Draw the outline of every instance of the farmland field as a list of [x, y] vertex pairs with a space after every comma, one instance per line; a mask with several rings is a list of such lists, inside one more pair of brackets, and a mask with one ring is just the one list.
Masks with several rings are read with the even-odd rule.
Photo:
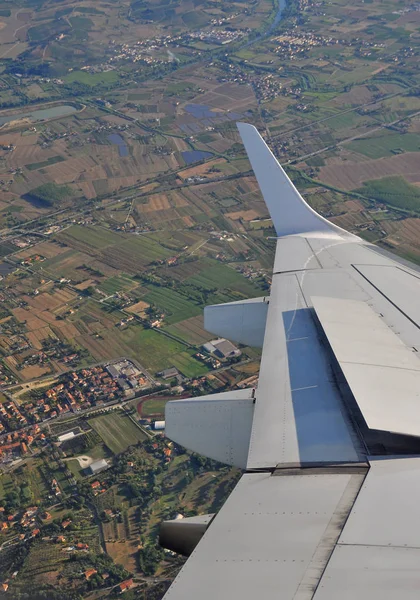
[[414, 183], [420, 182], [420, 173], [418, 168], [420, 155], [420, 152], [411, 152], [393, 156], [359, 162], [355, 162], [348, 160], [343, 163], [338, 163], [324, 166], [320, 168], [319, 180], [344, 190], [352, 190], [360, 186], [364, 182], [369, 180], [378, 179], [392, 175], [403, 176], [405, 180]]
[[395, 134], [388, 133], [384, 135], [361, 139], [352, 141], [347, 147], [352, 150], [373, 159], [394, 155], [400, 152], [416, 152], [420, 151], [420, 135], [415, 133]]
[[100, 290], [107, 294], [114, 294], [120, 292], [127, 291], [136, 287], [139, 284], [129, 277], [124, 275], [120, 275], [109, 278], [98, 286]]
[[260, 293], [260, 289], [232, 268], [224, 265], [216, 264], [209, 260], [208, 267], [199, 274], [187, 279], [186, 281], [208, 289], [229, 289], [238, 291], [248, 297], [255, 296]]
[[121, 243], [122, 239], [120, 235], [104, 229], [88, 227], [84, 227], [76, 225], [57, 235], [57, 239], [61, 242], [67, 243], [71, 246], [76, 246], [77, 242], [80, 242], [91, 248], [96, 248], [101, 249], [116, 243]]
[[356, 191], [367, 197], [407, 210], [420, 211], [420, 191], [418, 187], [409, 184], [401, 177], [393, 176], [395, 177], [386, 177], [381, 179], [365, 182], [363, 187]]
[[150, 304], [153, 304], [157, 307], [165, 312], [165, 323], [172, 324], [190, 317], [198, 315], [202, 312], [202, 308], [189, 300], [172, 289], [153, 286], [148, 286], [149, 292], [144, 296], [144, 300]]
[[89, 423], [92, 427], [100, 436], [108, 448], [116, 454], [122, 452], [131, 445], [137, 444], [148, 437], [142, 432], [140, 428], [136, 426], [128, 416], [120, 412], [114, 412], [90, 419]]
[[71, 83], [75, 82], [90, 86], [91, 87], [104, 83], [115, 83], [119, 78], [118, 74], [114, 71], [110, 71], [101, 73], [97, 73], [91, 74], [86, 72], [80, 71], [74, 71], [66, 76], [64, 80], [68, 83]]
[[170, 400], [167, 398], [154, 398], [146, 401], [142, 403], [141, 408], [141, 417], [147, 417], [153, 415], [164, 415], [165, 407], [166, 403]]
[[188, 352], [183, 352], [171, 358], [173, 366], [177, 368], [184, 376], [189, 378], [198, 377], [203, 375], [208, 372], [209, 368], [205, 364], [200, 362], [192, 357]]
[[200, 316], [192, 317], [165, 328], [167, 331], [194, 345], [200, 345], [211, 339], [212, 335], [204, 329], [203, 315], [198, 315]]

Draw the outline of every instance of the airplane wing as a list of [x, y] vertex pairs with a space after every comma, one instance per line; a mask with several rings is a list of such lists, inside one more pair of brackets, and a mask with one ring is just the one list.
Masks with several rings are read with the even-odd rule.
[[414, 600], [420, 593], [420, 271], [325, 220], [308, 206], [253, 126], [239, 123], [239, 130], [278, 235], [270, 297], [205, 308], [205, 327], [213, 333], [263, 347], [258, 388], [169, 402], [166, 409], [166, 433], [170, 438], [192, 450], [243, 469], [243, 476], [217, 516], [209, 516], [201, 527], [185, 518], [185, 528], [197, 532], [190, 557], [166, 594], [168, 600], [202, 599], [361, 600]]

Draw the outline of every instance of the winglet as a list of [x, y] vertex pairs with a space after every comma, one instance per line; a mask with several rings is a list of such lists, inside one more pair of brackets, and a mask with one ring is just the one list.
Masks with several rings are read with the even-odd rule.
[[329, 221], [317, 213], [306, 203], [281, 166], [255, 127], [245, 123], [236, 123], [254, 172], [274, 225], [278, 237], [289, 235], [317, 233], [333, 235], [345, 238], [357, 238]]

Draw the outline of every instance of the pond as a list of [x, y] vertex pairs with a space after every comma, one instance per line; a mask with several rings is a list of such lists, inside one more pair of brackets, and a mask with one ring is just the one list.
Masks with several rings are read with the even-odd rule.
[[118, 134], [111, 134], [106, 138], [112, 143], [110, 144], [118, 145], [119, 153], [121, 157], [127, 156], [129, 155], [129, 151], [127, 146], [123, 138]]
[[211, 157], [214, 155], [210, 152], [202, 151], [191, 150], [193, 151], [185, 151], [181, 153], [184, 160], [187, 166], [188, 165]]
[[4, 277], [16, 270], [16, 267], [12, 265], [5, 262], [0, 262], [0, 276], [2, 276]]
[[74, 113], [78, 110], [76, 107], [69, 105], [57, 105], [45, 109], [35, 110], [26, 110], [19, 113], [10, 114], [6, 116], [0, 116], [0, 126], [6, 123], [17, 120], [27, 118], [33, 123], [57, 117], [66, 116]]

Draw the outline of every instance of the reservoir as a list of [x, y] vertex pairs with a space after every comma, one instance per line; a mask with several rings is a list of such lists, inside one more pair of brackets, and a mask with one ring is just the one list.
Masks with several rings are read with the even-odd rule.
[[123, 138], [118, 134], [111, 134], [107, 136], [107, 138], [111, 143], [111, 144], [118, 145], [119, 153], [120, 157], [128, 156], [129, 153], [128, 148]]
[[4, 262], [0, 262], [0, 275], [1, 277], [5, 277], [12, 272], [16, 270], [16, 267], [8, 263]]
[[36, 123], [36, 122], [53, 118], [65, 116], [72, 114], [78, 111], [76, 107], [69, 105], [57, 105], [48, 108], [35, 110], [26, 109], [19, 113], [10, 114], [6, 116], [2, 116], [0, 112], [0, 126], [13, 121], [26, 118], [30, 119], [30, 121]]
[[185, 151], [181, 153], [186, 165], [188, 165], [204, 159], [209, 158], [214, 155], [210, 152], [202, 151], [191, 150], [193, 151]]

